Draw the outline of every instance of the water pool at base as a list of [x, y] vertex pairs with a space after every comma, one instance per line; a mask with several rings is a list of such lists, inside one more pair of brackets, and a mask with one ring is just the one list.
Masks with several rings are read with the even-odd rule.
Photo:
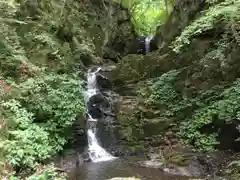
[[134, 177], [139, 178], [142, 180], [187, 180], [190, 178], [171, 176], [166, 174], [159, 169], [142, 167], [139, 165], [131, 161], [120, 159], [115, 159], [115, 160], [93, 163], [91, 162], [82, 164], [77, 168], [68, 173], [69, 177], [70, 180], [105, 180], [110, 179], [116, 177]]

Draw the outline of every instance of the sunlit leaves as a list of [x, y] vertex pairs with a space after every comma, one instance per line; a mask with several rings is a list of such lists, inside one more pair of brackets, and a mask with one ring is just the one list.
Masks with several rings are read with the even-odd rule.
[[173, 7], [173, 1], [167, 0], [141, 0], [143, 1], [135, 0], [126, 0], [120, 1], [122, 0], [117, 0], [115, 1], [120, 2], [124, 5], [129, 8], [132, 14], [132, 22], [134, 23], [135, 27], [136, 30], [139, 35], [151, 35], [155, 33], [156, 29], [157, 26], [162, 24], [166, 21], [168, 16], [171, 12]]

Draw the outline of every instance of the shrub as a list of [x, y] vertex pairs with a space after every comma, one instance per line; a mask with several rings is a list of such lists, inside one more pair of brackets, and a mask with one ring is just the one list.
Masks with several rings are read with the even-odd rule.
[[178, 88], [179, 88], [177, 84], [176, 84], [179, 80], [179, 76], [182, 71], [181, 69], [179, 70], [172, 70], [166, 73], [165, 73], [158, 78], [154, 79], [151, 86], [150, 87], [150, 91], [151, 93], [148, 92], [149, 96], [148, 98], [148, 102], [150, 102], [156, 106], [156, 108], [159, 108], [161, 112], [161, 116], [171, 117], [175, 117], [180, 118], [184, 113], [185, 115], [184, 110], [193, 105], [194, 101], [190, 100], [186, 98], [179, 92]]
[[[218, 144], [217, 139], [219, 128], [218, 124], [228, 123], [232, 123], [235, 121], [240, 119], [240, 103], [239, 105], [240, 97], [240, 79], [237, 79], [232, 86], [228, 88], [220, 95], [220, 99], [207, 106], [203, 108], [198, 110], [192, 117], [182, 124], [181, 131], [181, 135], [184, 140], [189, 144], [193, 145], [197, 148], [205, 151], [214, 150], [216, 144]], [[201, 130], [207, 125], [211, 125], [213, 132], [205, 133]]]
[[[52, 179], [57, 180], [66, 180], [66, 175], [65, 173], [61, 173], [57, 171], [57, 170], [54, 166], [53, 164], [45, 166], [41, 167], [43, 166], [38, 167], [37, 171], [33, 174], [25, 178], [24, 179], [26, 180], [54, 180]], [[11, 175], [10, 180], [20, 180], [24, 178], [18, 177], [12, 176]]]
[[77, 115], [83, 113], [84, 109], [83, 90], [83, 83], [74, 76], [66, 75], [59, 75], [52, 73], [48, 74], [43, 74], [42, 76], [35, 78], [31, 78], [19, 85], [22, 94], [14, 99], [2, 103], [5, 111], [5, 115], [8, 119], [9, 122], [14, 122], [9, 127], [9, 135], [8, 139], [2, 142], [7, 158], [12, 165], [21, 167], [22, 168], [26, 167], [34, 168], [39, 163], [53, 155], [53, 154], [62, 150], [63, 146], [68, 140], [69, 137], [65, 133], [67, 129], [75, 122]]

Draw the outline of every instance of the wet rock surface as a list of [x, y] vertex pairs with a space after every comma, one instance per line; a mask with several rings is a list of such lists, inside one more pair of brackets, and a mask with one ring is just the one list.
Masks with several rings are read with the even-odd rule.
[[83, 152], [85, 151], [82, 149], [67, 149], [69, 150], [65, 150], [64, 154], [63, 154], [59, 156], [54, 159], [54, 162], [56, 166], [57, 167], [62, 171], [67, 172], [72, 171], [70, 170], [75, 169], [82, 165], [84, 163], [90, 162], [90, 160], [87, 151]]
[[[139, 164], [140, 166], [147, 167], [156, 168], [165, 173], [178, 176], [191, 177], [199, 178], [206, 177], [209, 179], [219, 179], [224, 178], [220, 176], [221, 169], [221, 165], [224, 160], [225, 154], [203, 154], [195, 152], [185, 148], [181, 148], [180, 146], [171, 148], [169, 147], [158, 151], [158, 153], [149, 153], [148, 156], [149, 160], [145, 161], [140, 161]], [[220, 156], [223, 159], [219, 159]]]
[[112, 85], [110, 81], [105, 77], [99, 74], [96, 76], [97, 85], [100, 91], [106, 89], [111, 89]]

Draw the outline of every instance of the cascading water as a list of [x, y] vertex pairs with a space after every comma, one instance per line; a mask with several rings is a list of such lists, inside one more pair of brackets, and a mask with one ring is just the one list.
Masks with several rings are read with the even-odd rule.
[[146, 54], [150, 52], [150, 46], [151, 40], [154, 38], [151, 36], [147, 37], [145, 39], [145, 52]]
[[[115, 158], [103, 148], [100, 145], [96, 137], [97, 131], [96, 125], [98, 120], [99, 119], [96, 119], [92, 118], [91, 114], [87, 113], [88, 117], [87, 121], [88, 125], [87, 135], [88, 139], [88, 152], [90, 159], [94, 162], [107, 161]], [[96, 69], [96, 70], [92, 72], [92, 68], [88, 70], [87, 79], [87, 88], [86, 97], [85, 101], [88, 102], [91, 97], [97, 94], [98, 91], [96, 79], [96, 73], [98, 73], [101, 69], [100, 67]]]

